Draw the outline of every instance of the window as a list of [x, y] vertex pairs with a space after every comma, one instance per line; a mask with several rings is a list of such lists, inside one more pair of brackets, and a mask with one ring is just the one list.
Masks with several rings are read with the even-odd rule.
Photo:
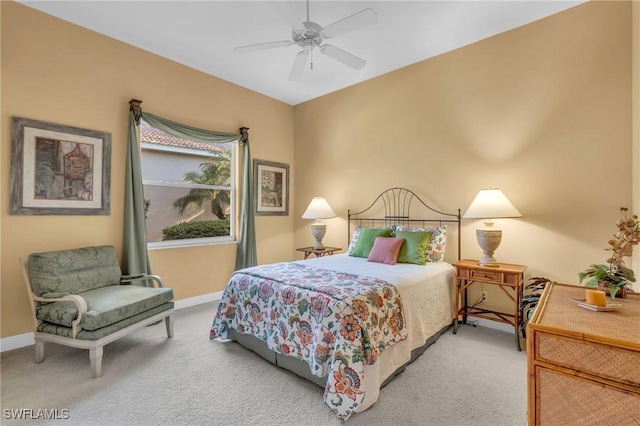
[[234, 169], [236, 144], [208, 144], [175, 137], [153, 127], [141, 119], [140, 124], [141, 158], [143, 181], [147, 238], [148, 247], [162, 247], [195, 245], [234, 240]]

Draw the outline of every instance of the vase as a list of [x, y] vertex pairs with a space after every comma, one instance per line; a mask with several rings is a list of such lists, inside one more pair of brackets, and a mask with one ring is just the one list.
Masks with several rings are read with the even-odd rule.
[[623, 286], [619, 287], [616, 293], [612, 295], [610, 290], [608, 286], [600, 285], [600, 283], [597, 287], [598, 290], [604, 291], [606, 295], [609, 295], [614, 301], [616, 297], [617, 298], [626, 298], [627, 291], [626, 286]]

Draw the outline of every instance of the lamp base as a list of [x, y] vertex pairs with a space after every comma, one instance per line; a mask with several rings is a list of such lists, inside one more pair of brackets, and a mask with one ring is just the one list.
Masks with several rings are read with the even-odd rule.
[[499, 267], [499, 265], [495, 259], [491, 260], [492, 259], [484, 259], [484, 256], [483, 259], [479, 260], [478, 263], [479, 266], [490, 267]]
[[322, 242], [322, 238], [325, 236], [326, 230], [326, 224], [320, 223], [315, 223], [311, 225], [312, 233], [314, 237], [315, 241], [313, 248], [316, 250], [324, 250], [325, 248]]
[[492, 229], [477, 229], [476, 232], [477, 240], [479, 245], [483, 251], [483, 257], [479, 260], [478, 265], [488, 267], [498, 267], [499, 265], [493, 254], [498, 247], [501, 241], [502, 231], [498, 229], [490, 228]]

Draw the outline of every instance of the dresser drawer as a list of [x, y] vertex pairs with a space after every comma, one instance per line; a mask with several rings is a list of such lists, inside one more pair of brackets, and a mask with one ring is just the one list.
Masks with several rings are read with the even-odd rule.
[[630, 393], [624, 390], [591, 380], [538, 366], [535, 366], [535, 397], [537, 401], [535, 408], [535, 425], [623, 425], [640, 424], [640, 411], [631, 407], [640, 407], [640, 394]]
[[536, 342], [535, 347], [534, 361], [541, 361], [582, 372], [603, 378], [619, 382], [636, 387], [640, 394], [640, 352], [628, 350], [613, 346], [578, 340], [541, 332], [536, 332], [535, 337]]

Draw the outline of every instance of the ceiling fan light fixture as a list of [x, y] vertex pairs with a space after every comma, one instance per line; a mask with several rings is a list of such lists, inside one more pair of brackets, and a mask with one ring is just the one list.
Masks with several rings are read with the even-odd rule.
[[324, 27], [310, 20], [309, 15], [309, 1], [307, 1], [307, 20], [302, 22], [288, 2], [271, 2], [292, 28], [292, 41], [277, 41], [237, 47], [236, 51], [246, 52], [288, 46], [295, 44], [303, 48], [296, 56], [288, 80], [300, 80], [309, 57], [315, 47], [319, 47], [321, 52], [335, 60], [356, 70], [362, 69], [366, 64], [365, 60], [334, 46], [327, 44], [322, 45], [325, 38], [331, 38], [363, 27], [371, 24], [377, 20], [377, 14], [372, 9], [368, 8], [353, 14]]

